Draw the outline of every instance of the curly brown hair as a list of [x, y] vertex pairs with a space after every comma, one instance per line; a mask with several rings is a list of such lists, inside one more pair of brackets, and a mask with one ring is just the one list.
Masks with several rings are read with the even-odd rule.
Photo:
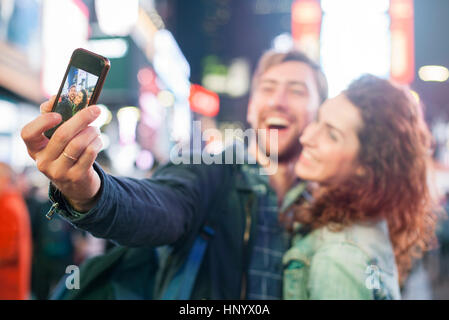
[[431, 136], [423, 119], [420, 108], [411, 96], [404, 89], [394, 85], [388, 81], [371, 75], [365, 75], [353, 82], [343, 94], [359, 111], [364, 125], [358, 132], [360, 146], [357, 161], [363, 169], [363, 173], [356, 172], [336, 187], [319, 188], [312, 203], [301, 205], [295, 213], [295, 221], [305, 224], [314, 229], [325, 225], [337, 231], [355, 222], [374, 221], [384, 218], [388, 224], [390, 238], [393, 246], [401, 284], [404, 282], [414, 260], [420, 258], [424, 252], [436, 245], [435, 226], [437, 217], [435, 203], [431, 197], [427, 182], [427, 172], [429, 161]]

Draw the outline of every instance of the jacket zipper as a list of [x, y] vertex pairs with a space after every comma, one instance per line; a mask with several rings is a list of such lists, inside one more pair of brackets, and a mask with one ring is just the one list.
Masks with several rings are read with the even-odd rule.
[[53, 204], [52, 205], [46, 215], [45, 215], [48, 220], [50, 220], [52, 219], [54, 214], [59, 210], [59, 203], [55, 201], [52, 195], [50, 194], [49, 193], [49, 198]]
[[51, 207], [48, 212], [47, 211], [46, 218], [49, 220], [51, 220], [53, 216], [57, 211], [59, 206], [59, 203], [55, 202], [57, 203], [53, 203]]

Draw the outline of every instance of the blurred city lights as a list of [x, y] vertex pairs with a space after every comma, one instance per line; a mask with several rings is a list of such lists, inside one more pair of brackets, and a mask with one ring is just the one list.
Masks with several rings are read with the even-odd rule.
[[209, 56], [204, 59], [204, 75], [202, 79], [202, 85], [207, 89], [219, 94], [226, 94], [234, 98], [243, 96], [248, 92], [250, 83], [250, 66], [248, 61], [243, 58], [236, 58], [231, 61], [229, 67], [222, 63], [220, 61], [216, 56]]
[[299, 48], [316, 61], [319, 60], [320, 48], [320, 37], [322, 21], [322, 13], [319, 0], [297, 0], [292, 3], [291, 10], [291, 30], [294, 46]]
[[[8, 140], [0, 142], [0, 159], [5, 155], [6, 157], [5, 161], [9, 161], [13, 168], [21, 169], [26, 166], [34, 166], [35, 164], [34, 160], [28, 155], [28, 151], [23, 140], [21, 139], [20, 128], [22, 128], [28, 123], [40, 115], [39, 109], [34, 106], [27, 103], [20, 103], [15, 105], [14, 116], [8, 120], [13, 125], [10, 132], [1, 132], [0, 135], [7, 138], [8, 136], [11, 138], [8, 144]], [[9, 118], [8, 109], [4, 109], [1, 104], [0, 105], [0, 110], [4, 113], [3, 115]], [[6, 154], [2, 154], [4, 150]], [[5, 101], [0, 100], [0, 103]]]
[[119, 0], [95, 0], [95, 9], [97, 16], [100, 29], [106, 34], [115, 36], [125, 36], [129, 34], [137, 22], [139, 9], [139, 0], [129, 0], [125, 1]]
[[155, 95], [160, 91], [159, 87], [157, 77], [153, 69], [147, 67], [143, 67], [145, 68], [140, 69], [137, 74], [137, 78], [140, 85], [140, 90], [142, 93], [149, 92], [154, 95]]
[[370, 73], [387, 79], [390, 75], [391, 57], [390, 22], [388, 11], [388, 1], [368, 0], [350, 0], [334, 1], [322, 1], [321, 5], [325, 13], [323, 17], [321, 41], [321, 64], [329, 82], [329, 97], [335, 96], [348, 86], [350, 82], [365, 73]]
[[203, 77], [202, 81], [202, 85], [203, 83], [204, 87], [210, 90], [221, 94], [226, 92], [227, 76], [226, 74], [207, 74]]
[[141, 115], [141, 119], [146, 125], [151, 127], [157, 129], [161, 126], [166, 116], [166, 109], [162, 106], [157, 98], [154, 94], [150, 93], [142, 93], [139, 99], [139, 103], [142, 110]]
[[154, 163], [154, 157], [152, 153], [150, 151], [146, 150], [141, 150], [137, 157], [136, 162], [136, 166], [141, 170], [147, 170], [151, 169]]
[[121, 38], [114, 38], [112, 39], [99, 39], [89, 40], [88, 45], [89, 49], [94, 52], [98, 54], [102, 55], [108, 58], [122, 58], [127, 54], [128, 50], [128, 42]]
[[108, 107], [102, 104], [100, 104], [96, 105], [100, 108], [101, 112], [98, 118], [89, 125], [94, 126], [100, 128], [105, 125], [110, 123], [112, 119], [112, 114]]
[[443, 82], [449, 79], [449, 71], [446, 67], [442, 66], [434, 65], [429, 65], [427, 66], [423, 66], [419, 68], [418, 73], [419, 76], [421, 80], [426, 81]]
[[137, 78], [140, 85], [145, 86], [149, 85], [150, 84], [155, 81], [156, 76], [153, 70], [149, 68], [143, 68], [138, 71]]
[[232, 61], [230, 66], [228, 72], [226, 79], [226, 92], [229, 96], [234, 97], [240, 97], [244, 95], [248, 92], [249, 88], [250, 78], [250, 67], [248, 61], [242, 58], [237, 58]]
[[398, 16], [398, 18], [406, 18], [410, 16], [413, 16], [413, 0], [392, 0], [394, 1], [390, 1], [390, 14]]
[[272, 44], [273, 49], [279, 52], [286, 52], [292, 48], [293, 46], [293, 40], [292, 36], [288, 33], [282, 33], [274, 38]]
[[189, 80], [190, 74], [190, 67], [176, 41], [170, 31], [163, 29], [165, 30], [158, 30], [154, 36], [154, 43], [155, 53], [153, 61], [153, 65], [156, 72], [165, 85], [170, 88], [177, 97], [182, 97], [186, 98], [189, 96], [190, 84]]
[[415, 72], [415, 59], [414, 54], [415, 50], [414, 19], [414, 5], [413, 0], [390, 0], [390, 8], [389, 12], [391, 21], [390, 25], [391, 45], [391, 79], [400, 84], [409, 84], [414, 80]]
[[209, 90], [213, 91], [217, 93], [221, 94], [226, 92], [226, 84], [227, 80], [228, 68], [221, 60], [218, 56], [214, 55], [208, 55], [202, 59], [203, 71], [202, 85]]
[[108, 135], [104, 133], [101, 133], [100, 136], [100, 138], [102, 142], [102, 146], [101, 150], [103, 150], [107, 149], [110, 145], [110, 139]]
[[170, 134], [170, 140], [177, 142], [184, 143], [188, 142], [190, 138], [191, 128], [191, 115], [189, 106], [188, 101], [184, 103], [176, 103], [174, 107], [172, 126]]
[[324, 12], [336, 12], [340, 11], [343, 12], [350, 12], [355, 15], [356, 11], [359, 12], [364, 12], [373, 14], [378, 13], [386, 13], [389, 8], [390, 4], [390, 0], [341, 0], [337, 1], [333, 0], [321, 0], [321, 7]]
[[0, 100], [0, 108], [1, 112], [0, 123], [0, 133], [8, 133], [12, 132], [17, 124], [18, 117], [17, 108], [14, 104], [8, 101], [4, 100]]
[[44, 59], [42, 63], [42, 88], [45, 95], [50, 96], [56, 94], [58, 90], [71, 55], [74, 49], [78, 47], [86, 47], [88, 36], [88, 12], [87, 8], [82, 1], [62, 0], [55, 1], [47, 0], [43, 2], [42, 16], [42, 33], [43, 55]]
[[206, 89], [199, 85], [192, 84], [191, 87], [189, 100], [190, 104], [190, 108], [195, 112], [209, 117], [213, 117], [217, 115], [219, 111], [219, 98], [217, 94], [213, 92]]
[[173, 106], [175, 102], [175, 98], [173, 94], [170, 91], [166, 90], [162, 90], [158, 93], [157, 98], [161, 106], [166, 107], [171, 107]]
[[119, 128], [120, 142], [125, 145], [134, 143], [136, 136], [136, 129], [137, 123], [140, 117], [140, 111], [137, 107], [130, 106], [124, 107], [118, 110], [117, 114], [117, 118], [119, 123]]
[[419, 94], [415, 91], [414, 90], [410, 90], [410, 92], [415, 99], [418, 103], [420, 102], [420, 98]]
[[126, 106], [128, 107], [123, 107], [119, 109], [117, 113], [117, 117], [119, 121], [132, 120], [138, 120], [140, 115], [140, 111], [137, 107], [131, 106]]
[[127, 175], [133, 172], [134, 164], [139, 151], [139, 146], [135, 143], [119, 146], [115, 145], [109, 150], [109, 154], [113, 154], [112, 161], [113, 166], [117, 173], [121, 175]]
[[[315, 0], [299, 0], [294, 3], [292, 7], [292, 20], [295, 22], [307, 23], [314, 22], [321, 19], [321, 11], [319, 6], [319, 2]], [[332, 1], [335, 3], [335, 0]], [[320, 2], [323, 3], [323, 1]]]

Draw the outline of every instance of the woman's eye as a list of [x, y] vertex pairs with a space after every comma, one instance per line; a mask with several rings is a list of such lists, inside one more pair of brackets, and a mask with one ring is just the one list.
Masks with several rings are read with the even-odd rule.
[[329, 130], [328, 132], [328, 136], [334, 141], [338, 141], [338, 138], [336, 134], [331, 131], [333, 130]]

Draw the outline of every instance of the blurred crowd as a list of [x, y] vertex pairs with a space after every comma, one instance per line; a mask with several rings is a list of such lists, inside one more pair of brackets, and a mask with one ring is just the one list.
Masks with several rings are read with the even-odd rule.
[[[46, 219], [46, 215], [51, 206], [48, 196], [48, 180], [34, 167], [27, 167], [21, 172], [16, 172], [7, 164], [0, 161], [0, 226], [0, 284], [0, 300], [33, 299], [41, 300], [50, 299], [54, 289], [66, 273], [66, 268], [71, 265], [79, 266], [85, 259], [101, 254], [115, 245], [102, 239], [96, 238], [86, 232], [76, 229], [58, 216], [54, 216], [51, 220]], [[102, 154], [98, 157], [106, 169], [108, 168], [107, 157]]]

